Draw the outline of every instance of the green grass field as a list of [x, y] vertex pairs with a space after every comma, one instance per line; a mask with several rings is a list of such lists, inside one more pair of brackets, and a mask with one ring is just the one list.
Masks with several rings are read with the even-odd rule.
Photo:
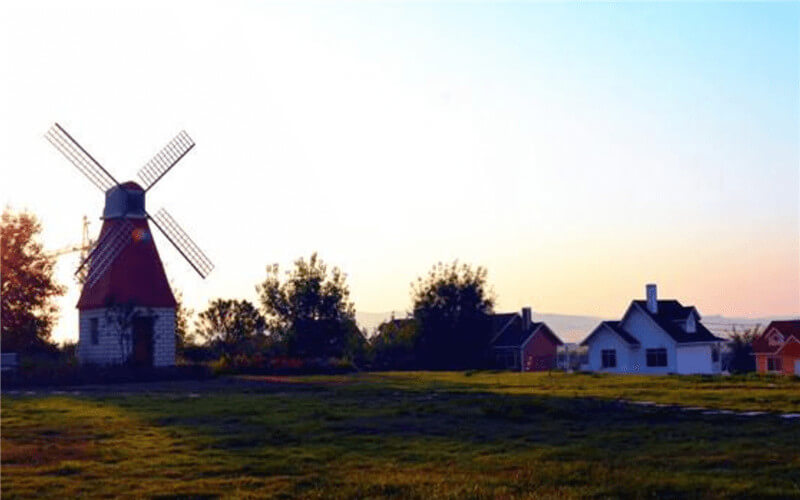
[[771, 415], [749, 417], [683, 412], [673, 408], [641, 407], [619, 403], [623, 399], [741, 410], [800, 412], [800, 380], [784, 378], [629, 377], [559, 374], [429, 373], [413, 372], [345, 376], [228, 378], [211, 381], [79, 388], [80, 394], [41, 392], [2, 395], [2, 498], [103, 496], [110, 497], [279, 497], [326, 498], [359, 497], [431, 498], [615, 497], [800, 497], [800, 422]]

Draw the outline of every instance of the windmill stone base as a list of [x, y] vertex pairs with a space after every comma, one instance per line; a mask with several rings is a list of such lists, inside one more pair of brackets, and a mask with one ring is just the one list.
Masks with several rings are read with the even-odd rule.
[[[82, 364], [96, 364], [100, 365], [121, 364], [127, 361], [136, 366], [143, 367], [162, 367], [175, 365], [176, 336], [175, 331], [175, 308], [162, 308], [137, 308], [134, 313], [143, 322], [125, 329], [119, 327], [114, 320], [114, 311], [106, 308], [87, 309], [79, 311], [79, 342], [77, 348], [77, 355]], [[140, 328], [149, 324], [151, 328]]]

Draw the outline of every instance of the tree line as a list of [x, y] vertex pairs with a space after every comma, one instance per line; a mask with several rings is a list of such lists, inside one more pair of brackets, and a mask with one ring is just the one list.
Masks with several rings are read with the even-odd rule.
[[[230, 369], [297, 368], [309, 363], [371, 369], [468, 369], [488, 366], [487, 352], [491, 333], [491, 318], [496, 298], [488, 283], [486, 269], [456, 262], [438, 263], [410, 284], [411, 308], [406, 318], [392, 318], [382, 323], [371, 336], [358, 327], [346, 275], [338, 267], [329, 266], [315, 253], [308, 258], [298, 258], [289, 270], [282, 272], [277, 264], [267, 266], [263, 280], [256, 285], [258, 303], [236, 299], [216, 298], [198, 315], [185, 306], [182, 294], [176, 290], [176, 338], [179, 358], [187, 362], [216, 362]], [[50, 337], [59, 314], [55, 300], [67, 290], [53, 278], [54, 260], [45, 253], [39, 239], [43, 227], [34, 214], [6, 209], [0, 220], [0, 346], [1, 350], [28, 354], [60, 352]], [[739, 372], [755, 370], [751, 346], [758, 328], [731, 334], [731, 370]]]
[[[455, 369], [476, 367], [484, 364], [490, 332], [489, 324], [495, 301], [494, 293], [488, 285], [486, 268], [457, 263], [437, 264], [410, 285], [412, 307], [407, 319], [392, 318], [380, 325], [372, 337], [358, 327], [345, 273], [339, 267], [329, 266], [314, 252], [310, 257], [297, 259], [291, 268], [283, 272], [277, 264], [267, 266], [263, 280], [256, 285], [258, 304], [238, 299], [216, 298], [197, 314], [185, 306], [182, 294], [176, 290], [176, 335], [179, 356], [188, 361], [219, 361], [232, 365], [263, 366], [278, 360], [289, 365], [296, 365], [307, 360], [321, 360], [359, 368], [406, 369]], [[28, 212], [14, 212], [7, 208], [3, 211], [0, 239], [2, 243], [2, 329], [0, 345], [4, 351], [27, 353], [57, 350], [50, 336], [59, 314], [55, 299], [67, 290], [53, 279], [54, 259], [45, 253], [39, 240], [42, 227], [36, 216]]]
[[373, 336], [358, 327], [345, 274], [337, 267], [330, 267], [315, 253], [308, 258], [298, 258], [291, 269], [282, 274], [277, 264], [268, 266], [266, 278], [256, 286], [259, 302], [258, 307], [247, 300], [217, 299], [210, 302], [208, 307], [197, 315], [193, 332], [179, 344], [181, 354], [188, 358], [220, 357], [231, 363], [263, 365], [267, 361], [284, 360], [288, 362], [331, 360], [357, 368], [396, 369], [460, 369], [486, 366], [490, 329], [490, 316], [493, 311], [494, 295], [487, 284], [486, 269], [456, 262], [448, 264], [437, 263], [428, 273], [411, 284], [412, 308], [408, 318], [392, 318], [381, 324]]

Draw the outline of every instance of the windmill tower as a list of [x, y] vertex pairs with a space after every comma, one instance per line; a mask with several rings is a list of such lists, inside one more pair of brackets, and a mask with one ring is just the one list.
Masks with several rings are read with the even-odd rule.
[[113, 364], [129, 362], [137, 366], [169, 366], [175, 364], [175, 299], [170, 287], [150, 229], [151, 221], [203, 279], [212, 271], [214, 265], [164, 208], [152, 215], [146, 211], [145, 195], [169, 170], [194, 147], [194, 142], [183, 130], [137, 172], [142, 184], [130, 181], [121, 184], [56, 122], [44, 136], [106, 196], [102, 218], [103, 224], [93, 249], [81, 264], [76, 274], [87, 266], [88, 270], [77, 307], [79, 311], [79, 333], [78, 356], [82, 363]]

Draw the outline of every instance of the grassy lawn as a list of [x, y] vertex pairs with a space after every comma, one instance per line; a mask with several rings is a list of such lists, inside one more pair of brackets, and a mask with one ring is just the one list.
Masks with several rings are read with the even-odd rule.
[[[599, 398], [609, 400], [649, 401], [666, 404], [746, 411], [763, 411], [800, 413], [800, 378], [780, 376], [715, 377], [705, 376], [636, 376], [632, 375], [544, 373], [484, 372], [467, 373], [459, 372], [396, 372], [365, 374], [344, 379], [354, 383], [390, 385], [407, 390], [447, 390], [501, 393], [505, 394], [551, 396], [574, 398]], [[338, 377], [306, 377], [304, 380], [335, 381]]]
[[355, 497], [440, 498], [605, 497], [800, 497], [800, 422], [768, 416], [746, 418], [681, 412], [664, 408], [640, 408], [616, 403], [617, 397], [724, 408], [796, 411], [800, 408], [800, 381], [783, 379], [723, 379], [608, 377], [581, 375], [547, 375], [435, 373], [416, 372], [329, 377], [256, 378], [78, 389], [81, 394], [2, 395], [2, 498], [29, 496], [69, 498], [79, 496], [182, 497], [285, 497], [320, 498]]

